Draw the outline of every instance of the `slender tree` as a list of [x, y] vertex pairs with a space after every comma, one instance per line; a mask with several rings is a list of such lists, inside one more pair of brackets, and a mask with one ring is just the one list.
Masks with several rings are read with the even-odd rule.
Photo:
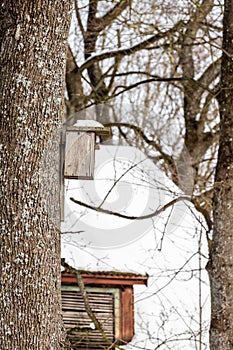
[[221, 83], [219, 96], [220, 116], [220, 137], [218, 159], [215, 178], [213, 210], [214, 218], [214, 227], [212, 249], [210, 265], [211, 295], [212, 308], [211, 313], [210, 344], [211, 350], [218, 350], [222, 349], [227, 350], [233, 349], [233, 250], [233, 217], [232, 213], [233, 209], [233, 48], [232, 44], [233, 40], [233, 0], [225, 0], [224, 16], [223, 23], [223, 34], [221, 76]]
[[[1, 4], [1, 91], [0, 95], [1, 105], [0, 133], [1, 137], [0, 148], [1, 170], [0, 186], [1, 208], [0, 212], [1, 230], [0, 312], [1, 316], [0, 335], [0, 348], [6, 350], [61, 349], [63, 345], [63, 335], [60, 312], [60, 236], [57, 224], [59, 220], [58, 195], [58, 175], [56, 169], [58, 149], [58, 139], [52, 137], [62, 120], [63, 111], [64, 77], [67, 38], [71, 14], [71, 1], [54, 0], [24, 1], [3, 0]], [[45, 162], [49, 160], [51, 172], [47, 173]], [[45, 152], [50, 141], [51, 152]]]

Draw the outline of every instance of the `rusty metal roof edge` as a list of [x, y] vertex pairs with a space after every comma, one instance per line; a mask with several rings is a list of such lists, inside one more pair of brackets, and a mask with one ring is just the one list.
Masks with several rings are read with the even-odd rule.
[[[123, 271], [125, 272], [120, 271], [110, 270], [94, 270], [96, 271], [88, 270], [83, 270], [77, 269], [78, 272], [82, 274], [100, 275], [106, 275], [119, 276], [136, 277], [148, 277], [148, 274], [143, 274], [145, 275], [134, 273], [135, 272], [131, 272]], [[64, 271], [63, 271], [64, 273], [66, 272]]]
[[[86, 281], [90, 280], [94, 278], [95, 279], [101, 281], [100, 283], [104, 283], [104, 281], [112, 281], [112, 283], [117, 283], [118, 285], [117, 281], [118, 281], [123, 284], [143, 284], [147, 286], [148, 276], [149, 278], [148, 274], [142, 275], [129, 272], [109, 271], [93, 271], [79, 270], [79, 272]], [[73, 274], [63, 271], [62, 274], [65, 278], [65, 276], [70, 277], [74, 276]]]

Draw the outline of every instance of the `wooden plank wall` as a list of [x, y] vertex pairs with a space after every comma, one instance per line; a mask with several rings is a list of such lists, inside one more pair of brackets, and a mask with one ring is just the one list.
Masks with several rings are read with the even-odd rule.
[[93, 179], [94, 173], [95, 146], [95, 134], [92, 132], [89, 133], [85, 132], [70, 131], [66, 131], [65, 159], [64, 177], [74, 179]]
[[[100, 332], [92, 327], [94, 322], [89, 317], [85, 309], [83, 298], [80, 291], [62, 290], [62, 310], [64, 323], [67, 330], [69, 329], [69, 338], [74, 349], [108, 349], [110, 344], [104, 340]], [[101, 323], [104, 331], [110, 342], [114, 343], [114, 297], [112, 293], [88, 292], [88, 297], [91, 308], [97, 318]], [[75, 327], [74, 331], [70, 330]]]

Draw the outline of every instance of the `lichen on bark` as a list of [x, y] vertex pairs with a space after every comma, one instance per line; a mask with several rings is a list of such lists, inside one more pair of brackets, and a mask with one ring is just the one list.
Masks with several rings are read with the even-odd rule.
[[1, 230], [0, 312], [1, 316], [0, 337], [0, 348], [8, 350], [61, 349], [64, 344], [61, 316], [60, 285], [60, 234], [57, 224], [59, 211], [57, 206], [59, 186], [57, 167], [58, 147], [59, 137], [53, 142], [50, 154], [50, 180], [45, 191], [45, 182], [41, 177], [45, 152], [49, 143], [62, 121], [64, 108], [63, 103], [66, 45], [71, 13], [71, 1], [56, 0], [53, 2], [42, 0], [33, 3], [29, 1], [4, 1], [1, 5], [2, 26], [1, 31], [1, 107], [2, 113], [0, 121], [1, 142], [0, 151], [1, 167], [0, 186], [2, 207], [0, 212]]

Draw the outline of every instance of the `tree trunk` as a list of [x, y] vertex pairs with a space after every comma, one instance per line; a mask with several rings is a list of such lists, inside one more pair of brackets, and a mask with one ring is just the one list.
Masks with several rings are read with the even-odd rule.
[[215, 180], [214, 203], [213, 209], [214, 215], [214, 228], [212, 250], [212, 255], [210, 267], [211, 295], [212, 306], [211, 313], [210, 344], [211, 350], [233, 350], [233, 57], [233, 0], [225, 0], [225, 7], [223, 25], [223, 47], [221, 77], [221, 89], [219, 97], [220, 113], [220, 141]]
[[61, 122], [63, 113], [64, 77], [67, 38], [71, 13], [71, 1], [54, 0], [22, 1], [4, 0], [1, 6], [1, 94], [0, 146], [1, 172], [0, 182], [1, 200], [1, 242], [0, 301], [0, 348], [6, 350], [62, 349], [63, 345], [63, 333], [61, 319], [60, 280], [60, 248], [59, 215], [58, 147], [59, 137], [53, 137]]

